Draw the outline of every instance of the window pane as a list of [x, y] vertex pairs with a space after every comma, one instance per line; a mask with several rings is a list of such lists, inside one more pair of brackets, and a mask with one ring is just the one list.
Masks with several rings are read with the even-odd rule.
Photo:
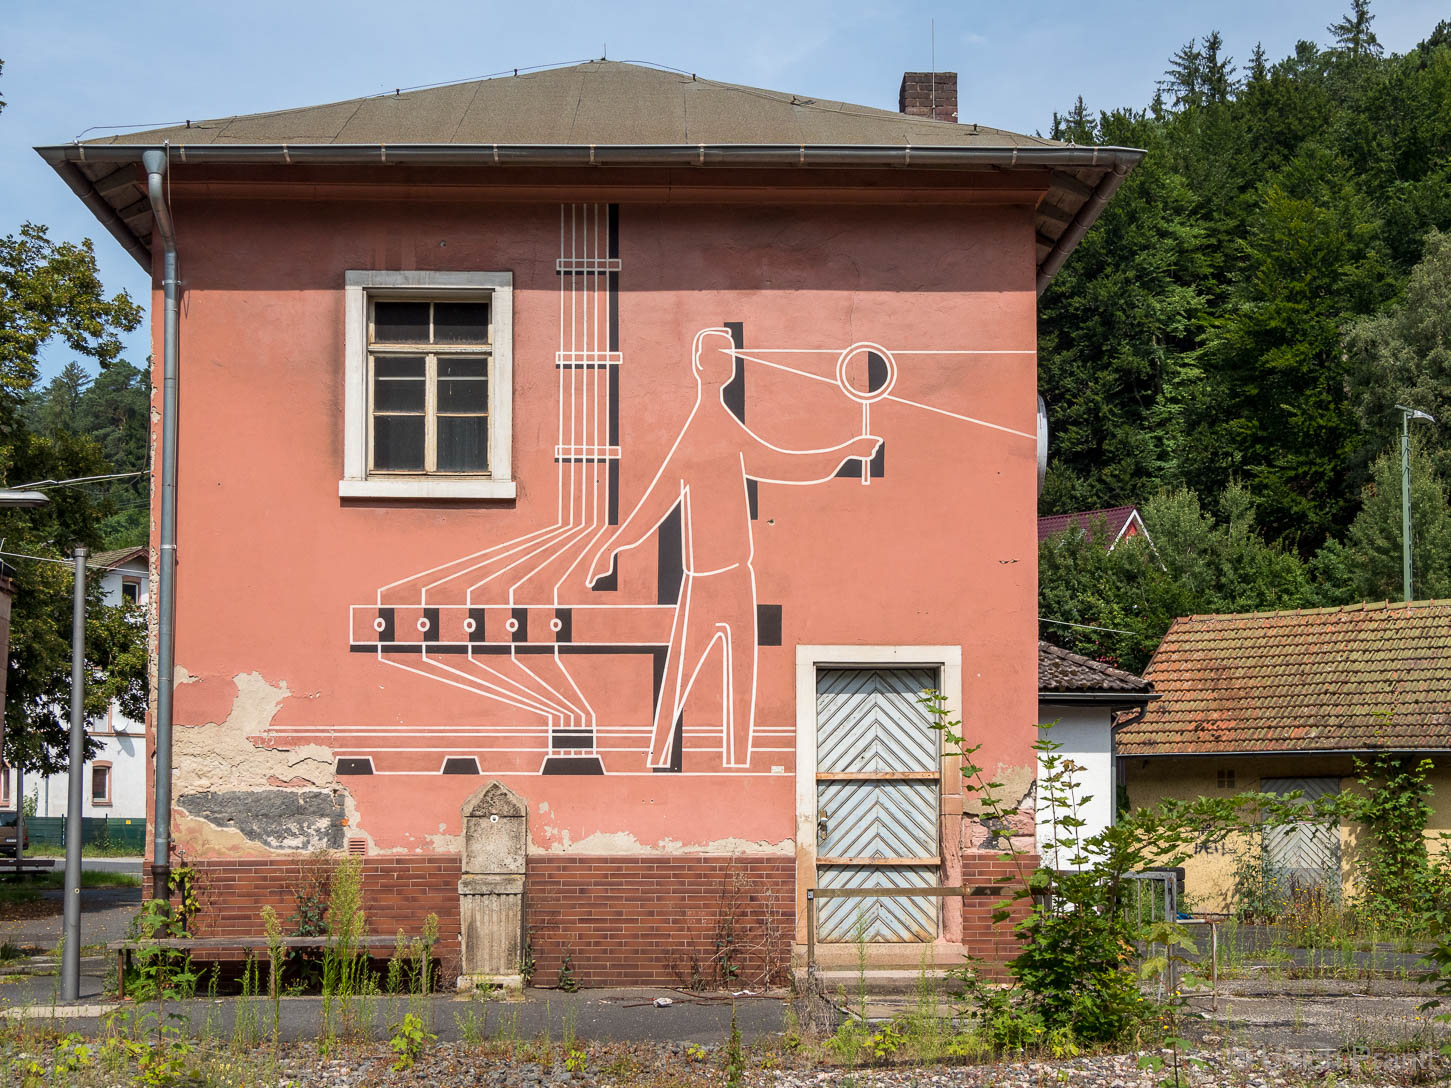
[[94, 767], [92, 773], [92, 800], [104, 801], [108, 796], [107, 783], [108, 768]]
[[374, 325], [373, 340], [379, 342], [412, 342], [419, 343], [428, 341], [429, 302], [389, 302], [379, 301], [374, 304]]
[[438, 302], [434, 308], [434, 343], [487, 343], [489, 339], [489, 302], [458, 302], [452, 303]]
[[438, 384], [438, 412], [443, 413], [482, 413], [488, 411], [486, 379], [462, 379], [458, 380], [440, 380]]
[[377, 356], [374, 360], [374, 377], [407, 378], [423, 378], [425, 374], [425, 356]]
[[487, 441], [487, 420], [483, 417], [441, 417], [437, 419], [438, 433], [437, 467], [440, 472], [483, 472], [488, 470]]
[[423, 416], [392, 416], [379, 414], [374, 416], [374, 453], [373, 464], [375, 469], [387, 471], [423, 471], [425, 466], [424, 453], [425, 420]]
[[488, 359], [484, 357], [460, 357], [440, 356], [438, 360], [438, 377], [443, 378], [487, 378]]

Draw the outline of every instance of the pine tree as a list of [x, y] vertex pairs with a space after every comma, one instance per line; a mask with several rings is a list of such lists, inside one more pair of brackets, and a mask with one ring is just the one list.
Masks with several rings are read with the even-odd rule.
[[1248, 82], [1252, 84], [1258, 84], [1264, 82], [1268, 75], [1268, 66], [1265, 52], [1261, 43], [1257, 42], [1250, 59]]
[[1174, 108], [1180, 110], [1200, 106], [1203, 100], [1203, 66], [1204, 58], [1195, 41], [1191, 40], [1180, 47], [1170, 59], [1169, 65], [1159, 86], [1170, 94]]
[[[1364, 600], [1397, 600], [1403, 596], [1403, 524], [1400, 450], [1398, 445], [1386, 451], [1374, 463], [1371, 482], [1365, 486], [1363, 506], [1346, 537], [1357, 587]], [[1445, 483], [1434, 470], [1418, 436], [1413, 436], [1410, 452], [1412, 535], [1413, 595], [1419, 599], [1451, 597], [1451, 515]]]
[[1352, 0], [1352, 10], [1337, 22], [1327, 27], [1327, 31], [1333, 35], [1340, 50], [1356, 60], [1364, 56], [1381, 56], [1382, 48], [1370, 26], [1376, 17], [1370, 12], [1370, 0]]
[[1223, 46], [1222, 37], [1216, 29], [1203, 37], [1202, 42], [1200, 82], [1205, 103], [1224, 103], [1231, 97], [1238, 85], [1234, 77], [1235, 68], [1232, 57], [1221, 57], [1220, 52]]

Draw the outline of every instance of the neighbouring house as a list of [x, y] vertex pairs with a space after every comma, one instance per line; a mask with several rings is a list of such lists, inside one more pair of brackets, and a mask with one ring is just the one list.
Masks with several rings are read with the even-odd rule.
[[[13, 578], [13, 570], [0, 561], [0, 723], [4, 722], [5, 700], [9, 658], [9, 642], [11, 610], [16, 588]], [[14, 808], [16, 803], [13, 792], [11, 771], [0, 757], [0, 808]], [[0, 750], [3, 750], [3, 724], [0, 724]]]
[[[1355, 763], [1383, 754], [1432, 759], [1435, 810], [1427, 835], [1451, 829], [1451, 601], [1373, 603], [1326, 609], [1186, 617], [1175, 621], [1144, 673], [1161, 698], [1117, 730], [1117, 744], [1131, 805], [1147, 806], [1163, 798], [1188, 798], [1254, 791], [1283, 794], [1299, 791], [1308, 799], [1355, 789]], [[1186, 865], [1186, 892], [1200, 909], [1225, 910], [1230, 904], [1237, 860], [1263, 866], [1289, 885], [1317, 885], [1339, 892], [1353, 884], [1354, 826], [1327, 827], [1307, 821], [1264, 833], [1263, 856], [1245, 858], [1242, 842], [1195, 855]]]
[[[113, 701], [105, 716], [89, 719], [86, 729], [100, 747], [86, 765], [84, 771], [83, 816], [142, 824], [147, 816], [147, 767], [144, 723], [126, 717]], [[101, 570], [102, 602], [114, 606], [126, 601], [143, 609], [148, 603], [148, 548], [139, 547], [95, 553], [88, 565]], [[65, 816], [68, 808], [68, 776], [64, 773], [48, 776], [27, 776], [26, 793], [35, 797], [37, 817]]]
[[1038, 517], [1038, 538], [1040, 542], [1056, 534], [1075, 529], [1083, 533], [1091, 539], [1096, 533], [1101, 521], [1107, 545], [1107, 550], [1111, 551], [1121, 540], [1142, 535], [1149, 544], [1153, 544], [1136, 506], [1130, 505], [1110, 508]]
[[[1053, 752], [1065, 764], [1070, 760], [1078, 769], [1068, 773], [1075, 785], [1068, 792], [1073, 816], [1085, 822], [1077, 834], [1086, 839], [1113, 824], [1118, 807], [1118, 787], [1114, 757], [1115, 717], [1122, 713], [1143, 713], [1150, 702], [1158, 698], [1153, 684], [1141, 677], [1042, 641], [1038, 643], [1039, 709], [1038, 740], [1059, 746]], [[1069, 863], [1066, 856], [1055, 857], [1044, 846], [1046, 841], [1068, 834], [1065, 830], [1054, 831], [1055, 810], [1045, 800], [1041, 783], [1036, 798], [1039, 849], [1046, 865], [1065, 868]], [[1040, 753], [1040, 781], [1043, 776], [1041, 762], [1047, 753]]]
[[[439, 915], [445, 954], [466, 978], [513, 978], [525, 932], [536, 974], [552, 979], [565, 958], [584, 982], [657, 982], [713, 976], [722, 916], [750, 951], [752, 978], [778, 970], [806, 942], [807, 891], [987, 884], [1006, 869], [997, 850], [978, 849], [956, 759], [946, 757], [917, 694], [937, 688], [987, 766], [1018, 796], [1031, 797], [1036, 713], [1036, 298], [1142, 153], [1071, 145], [920, 115], [956, 107], [955, 76], [907, 74], [896, 113], [602, 60], [513, 76], [38, 149], [156, 279], [160, 315], [164, 240], [173, 221], [182, 275], [172, 835], [208, 888], [212, 933], [257, 932], [262, 903], [290, 915], [300, 859], [323, 847], [362, 855], [369, 923], [385, 934]], [[823, 955], [854, 959], [858, 932], [882, 962], [918, 964], [923, 950], [993, 953], [990, 898], [822, 899], [816, 921]]]

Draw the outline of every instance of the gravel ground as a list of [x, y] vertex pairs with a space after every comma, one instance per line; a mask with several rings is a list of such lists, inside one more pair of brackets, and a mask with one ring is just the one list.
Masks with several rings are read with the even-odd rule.
[[[257, 1088], [473, 1088], [673, 1088], [677, 1086], [726, 1086], [724, 1047], [677, 1044], [582, 1044], [567, 1052], [557, 1041], [552, 1047], [518, 1043], [508, 1055], [496, 1045], [434, 1044], [408, 1070], [394, 1070], [394, 1056], [382, 1045], [338, 1047], [330, 1058], [320, 1058], [315, 1045], [285, 1045], [277, 1057], [266, 1047], [238, 1053], [222, 1050], [196, 1082]], [[1065, 1085], [1086, 1088], [1149, 1088], [1172, 1082], [1169, 1051], [1154, 1052], [1166, 1065], [1157, 1071], [1140, 1067], [1140, 1053], [1053, 1060], [1010, 1061], [956, 1066], [791, 1067], [800, 1057], [750, 1051], [739, 1084], [753, 1088], [892, 1088], [903, 1086], [1026, 1088]], [[1420, 1052], [1370, 1054], [1353, 1051], [1290, 1051], [1268, 1048], [1199, 1049], [1180, 1056], [1181, 1085], [1197, 1088], [1302, 1088], [1357, 1085], [1451, 1085], [1451, 1058]], [[131, 1082], [96, 1068], [66, 1078], [72, 1085], [113, 1085]], [[0, 1051], [0, 1059], [21, 1070], [37, 1057], [48, 1066], [46, 1049], [32, 1046], [30, 1052]], [[40, 1083], [52, 1082], [47, 1069]]]

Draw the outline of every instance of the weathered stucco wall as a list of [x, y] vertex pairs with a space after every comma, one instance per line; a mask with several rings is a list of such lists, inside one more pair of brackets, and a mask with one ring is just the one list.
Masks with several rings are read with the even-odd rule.
[[[363, 843], [370, 853], [458, 853], [459, 807], [481, 778], [440, 772], [447, 756], [468, 755], [529, 802], [532, 853], [593, 855], [790, 854], [795, 816], [793, 647], [797, 644], [961, 644], [967, 736], [1014, 797], [1031, 795], [1035, 709], [1035, 309], [1032, 210], [1026, 205], [621, 204], [619, 214], [619, 505], [625, 515], [648, 489], [696, 401], [690, 349], [697, 331], [741, 322], [746, 363], [744, 423], [763, 442], [787, 450], [822, 450], [862, 434], [863, 410], [834, 383], [838, 353], [868, 340], [895, 354], [895, 396], [871, 405], [870, 432], [885, 439], [884, 473], [864, 486], [856, 474], [805, 487], [760, 481], [750, 531], [756, 603], [780, 606], [780, 645], [761, 644], [755, 672], [755, 734], [747, 759], [728, 767], [721, 756], [721, 655], [708, 660], [685, 708], [682, 773], [652, 773], [641, 745], [652, 719], [651, 657], [598, 654], [566, 662], [598, 718], [605, 775], [539, 775], [549, 731], [539, 714], [350, 649], [350, 606], [378, 604], [383, 586], [555, 524], [560, 501], [555, 457], [561, 393], [561, 204], [439, 197], [403, 201], [377, 189], [329, 200], [248, 198], [245, 187], [192, 183], [177, 169], [174, 196], [185, 274], [176, 686], [176, 841], [193, 857], [239, 857]], [[513, 459], [519, 498], [504, 502], [342, 500], [345, 270], [510, 270], [514, 283]], [[582, 584], [587, 561], [559, 586], [560, 601], [654, 604], [658, 551], [653, 539], [619, 557], [618, 590], [603, 595]], [[337, 758], [370, 757], [375, 774], [338, 775]]]
[[[1259, 791], [1262, 777], [1339, 777], [1343, 794], [1360, 791], [1350, 756], [1212, 756], [1184, 758], [1127, 759], [1125, 770], [1130, 804], [1135, 807], [1148, 806], [1164, 798], [1189, 799]], [[1193, 909], [1219, 913], [1232, 909], [1236, 861], [1256, 844], [1242, 836], [1234, 836], [1193, 856], [1185, 865], [1186, 893]], [[1430, 849], [1439, 849], [1439, 835], [1451, 831], [1451, 762], [1443, 760], [1431, 776], [1433, 814], [1425, 831]], [[1365, 838], [1361, 826], [1346, 823], [1340, 827], [1342, 888], [1352, 895], [1356, 885], [1357, 860]], [[1234, 788], [1221, 788], [1218, 783], [1221, 770], [1234, 773]]]

